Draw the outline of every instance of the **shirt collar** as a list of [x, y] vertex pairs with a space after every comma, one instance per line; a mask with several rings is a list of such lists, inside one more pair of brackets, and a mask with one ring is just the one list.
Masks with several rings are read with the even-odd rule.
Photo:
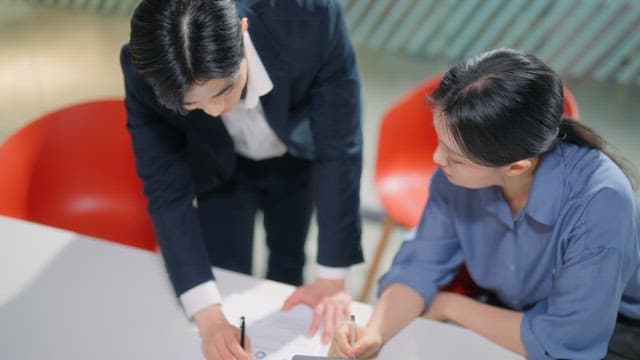
[[244, 33], [243, 38], [248, 71], [245, 98], [240, 100], [238, 106], [249, 109], [257, 107], [260, 97], [270, 92], [273, 88], [273, 84], [255, 48], [248, 32], [248, 31]]
[[[540, 223], [550, 226], [554, 225], [559, 215], [564, 195], [564, 173], [562, 145], [561, 143], [552, 150], [541, 156], [540, 161], [536, 170], [529, 193], [527, 202], [522, 211]], [[485, 209], [494, 215], [512, 229], [514, 220], [509, 207], [501, 192], [500, 187], [494, 186], [489, 188], [481, 190], [479, 195]]]
[[563, 144], [559, 143], [556, 147], [541, 157], [540, 162], [534, 176], [527, 202], [524, 209], [527, 214], [542, 223], [550, 226], [554, 224], [558, 218], [564, 195], [564, 185], [565, 175], [563, 159]]

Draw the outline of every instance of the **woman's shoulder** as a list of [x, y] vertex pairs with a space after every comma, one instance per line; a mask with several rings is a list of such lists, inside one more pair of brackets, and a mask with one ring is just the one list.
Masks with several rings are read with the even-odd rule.
[[587, 201], [600, 193], [605, 192], [621, 199], [626, 199], [635, 201], [635, 195], [629, 180], [621, 169], [617, 166], [615, 162], [604, 153], [599, 150], [566, 143], [560, 143], [558, 150], [563, 168], [566, 186], [569, 196], [582, 198]]
[[586, 235], [574, 237], [582, 242], [578, 245], [586, 251], [590, 249], [618, 248], [626, 251], [632, 249], [637, 238], [640, 218], [637, 199], [630, 182], [620, 168], [605, 154], [601, 151], [571, 144], [567, 144], [560, 147], [565, 175], [565, 195], [562, 200], [565, 211], [578, 227], [573, 233]]

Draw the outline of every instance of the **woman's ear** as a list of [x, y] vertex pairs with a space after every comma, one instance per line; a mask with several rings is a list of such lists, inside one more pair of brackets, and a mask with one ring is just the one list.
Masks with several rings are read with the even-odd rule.
[[532, 168], [534, 162], [532, 158], [528, 158], [530, 159], [525, 159], [514, 162], [506, 166], [505, 170], [506, 176], [516, 176], [521, 174]]

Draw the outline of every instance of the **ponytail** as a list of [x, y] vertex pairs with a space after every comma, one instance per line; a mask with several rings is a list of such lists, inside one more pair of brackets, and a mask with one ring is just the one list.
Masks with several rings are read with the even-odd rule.
[[617, 154], [612, 153], [607, 147], [607, 143], [604, 138], [591, 128], [584, 124], [564, 115], [561, 120], [558, 135], [559, 140], [584, 147], [588, 147], [599, 150], [609, 157], [623, 172], [629, 180], [634, 190], [638, 189], [638, 179], [636, 171], [632, 163], [625, 158]]

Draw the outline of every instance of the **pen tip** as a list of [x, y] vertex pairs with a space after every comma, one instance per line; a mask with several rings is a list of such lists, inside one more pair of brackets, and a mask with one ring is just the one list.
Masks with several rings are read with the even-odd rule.
[[353, 315], [350, 315], [350, 319], [351, 321], [355, 321], [355, 315], [351, 314]]

